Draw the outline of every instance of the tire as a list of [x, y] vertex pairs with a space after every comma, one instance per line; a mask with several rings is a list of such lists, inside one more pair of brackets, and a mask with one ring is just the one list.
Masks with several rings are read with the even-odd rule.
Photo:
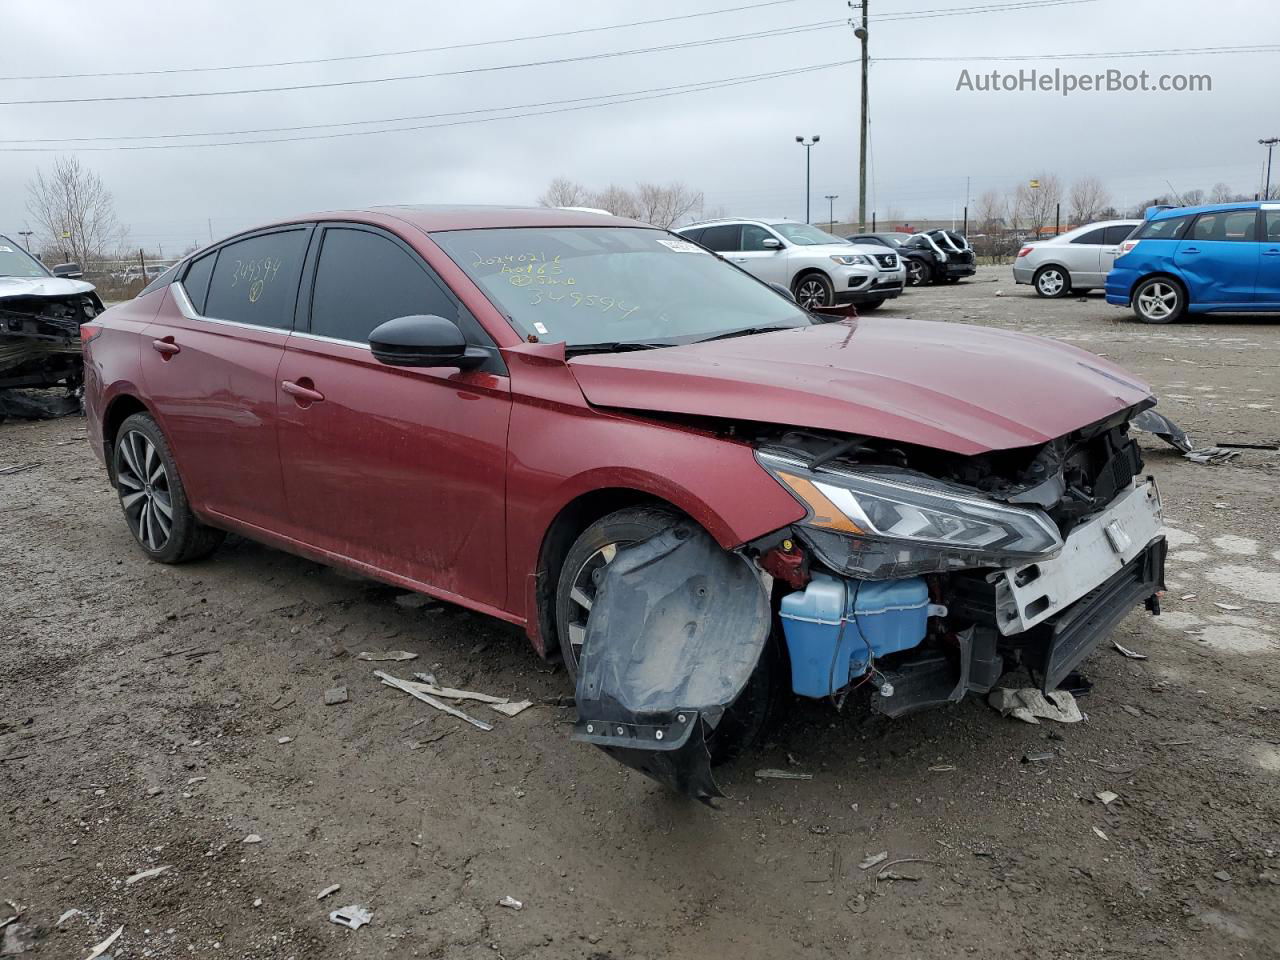
[[835, 304], [834, 289], [830, 281], [825, 275], [816, 272], [801, 275], [793, 284], [792, 290], [798, 304], [805, 309], [810, 309], [814, 307], [828, 307]]
[[1149, 324], [1161, 324], [1173, 322], [1180, 319], [1186, 313], [1186, 296], [1181, 284], [1167, 277], [1154, 277], [1142, 281], [1135, 287], [1132, 300], [1133, 311], [1139, 320]]
[[1048, 265], [1037, 270], [1032, 279], [1032, 284], [1037, 294], [1044, 298], [1054, 299], [1064, 297], [1071, 292], [1070, 277], [1068, 271], [1055, 265]]
[[923, 286], [929, 284], [931, 277], [931, 271], [928, 265], [920, 260], [912, 258], [906, 258], [906, 282], [908, 286]]
[[139, 547], [147, 557], [159, 563], [174, 564], [205, 558], [225, 539], [225, 532], [202, 524], [192, 512], [167, 439], [150, 414], [137, 413], [128, 417], [118, 429], [113, 448], [113, 473], [126, 524]]
[[1084, 296], [1092, 292], [1093, 288], [1087, 288], [1073, 287], [1072, 290], [1073, 294], [1080, 296]]
[[857, 304], [856, 308], [859, 313], [865, 313], [874, 311], [880, 308], [885, 302], [885, 298], [879, 298]]
[[[685, 518], [673, 509], [659, 506], [639, 506], [621, 509], [598, 520], [580, 534], [568, 552], [558, 578], [556, 594], [556, 626], [563, 660], [570, 677], [576, 683], [580, 653], [589, 608], [575, 600], [575, 593], [593, 600], [592, 571], [610, 562], [619, 547], [650, 538]], [[765, 728], [778, 694], [780, 675], [778, 645], [771, 636], [757, 666], [743, 691], [728, 709], [725, 716], [710, 736], [708, 742], [713, 764], [728, 762], [757, 740]]]

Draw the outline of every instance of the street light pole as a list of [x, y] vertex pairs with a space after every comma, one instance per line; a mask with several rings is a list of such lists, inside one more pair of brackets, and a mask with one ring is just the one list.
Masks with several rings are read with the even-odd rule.
[[29, 230], [23, 230], [18, 232], [23, 239], [24, 247], [29, 253], [30, 248], [29, 243], [29, 237], [33, 235], [33, 231]]
[[834, 230], [834, 200], [838, 199], [838, 195], [825, 195], [825, 199], [827, 199], [829, 203], [829, 230]]
[[1273, 147], [1280, 142], [1280, 138], [1272, 137], [1273, 138], [1259, 139], [1258, 143], [1267, 147], [1268, 155], [1266, 170], [1264, 193], [1262, 199], [1266, 200], [1270, 199], [1271, 164]]
[[806, 141], [805, 137], [797, 135], [795, 141], [805, 147], [806, 151], [806, 192], [805, 190], [806, 223], [811, 223], [810, 204], [811, 193], [810, 184], [810, 173], [811, 169], [810, 160], [811, 147], [820, 141], [820, 135], [814, 135]]
[[861, 0], [861, 25], [854, 30], [855, 35], [861, 42], [861, 101], [859, 157], [859, 231], [866, 231], [866, 187], [868, 120], [868, 74], [869, 70], [868, 43], [869, 36], [868, 23], [868, 12], [869, 0]]

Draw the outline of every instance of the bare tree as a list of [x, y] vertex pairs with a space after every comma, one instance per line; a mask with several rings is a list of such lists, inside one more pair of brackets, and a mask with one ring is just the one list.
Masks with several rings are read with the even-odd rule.
[[1205, 192], [1199, 188], [1181, 193], [1180, 197], [1183, 205], [1188, 206], [1196, 206], [1205, 203]]
[[649, 183], [638, 183], [634, 196], [639, 210], [639, 219], [662, 228], [669, 228], [696, 211], [700, 211], [703, 204], [703, 195], [701, 191], [694, 191], [678, 181], [674, 181], [665, 186]]
[[617, 216], [639, 219], [641, 214], [640, 205], [635, 195], [625, 188], [612, 184], [603, 191], [590, 193], [587, 199], [587, 205], [605, 210]]
[[546, 207], [556, 207], [579, 206], [585, 205], [588, 199], [589, 192], [583, 185], [564, 177], [556, 177], [551, 182], [547, 189], [538, 199], [539, 205]]
[[996, 190], [992, 189], [983, 192], [978, 198], [975, 210], [975, 224], [980, 232], [989, 235], [1001, 229], [1004, 225], [1004, 200]]
[[1110, 199], [1108, 192], [1100, 179], [1093, 175], [1077, 178], [1070, 187], [1070, 221], [1077, 226], [1097, 220], [1103, 209], [1109, 205]]
[[1023, 224], [1037, 237], [1045, 226], [1053, 221], [1062, 198], [1061, 180], [1054, 174], [1041, 174], [1033, 180], [1039, 183], [1038, 187], [1031, 187], [1029, 181], [1018, 185], [1015, 193], [1014, 202], [1017, 213], [1016, 220]]
[[82, 166], [78, 158], [73, 155], [56, 160], [50, 172], [37, 171], [35, 179], [28, 182], [27, 208], [34, 221], [40, 241], [45, 249], [64, 251], [81, 264], [100, 258], [124, 243], [124, 233], [116, 217], [112, 195], [95, 172]]
[[1234, 194], [1230, 186], [1223, 182], [1217, 182], [1211, 189], [1209, 196], [1209, 201], [1213, 203], [1224, 203], [1229, 202], [1234, 198]]

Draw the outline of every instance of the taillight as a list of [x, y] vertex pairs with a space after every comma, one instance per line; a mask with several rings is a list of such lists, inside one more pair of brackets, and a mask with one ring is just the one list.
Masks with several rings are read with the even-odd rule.
[[1130, 252], [1138, 245], [1139, 241], [1137, 240], [1125, 240], [1120, 246], [1119, 251], [1119, 255], [1122, 256]]
[[1027, 255], [1034, 249], [1030, 246], [1023, 246], [1019, 251], [1017, 255], [1019, 258]]
[[93, 340], [103, 332], [103, 327], [90, 323], [84, 323], [80, 325], [80, 334], [82, 345], [87, 344]]

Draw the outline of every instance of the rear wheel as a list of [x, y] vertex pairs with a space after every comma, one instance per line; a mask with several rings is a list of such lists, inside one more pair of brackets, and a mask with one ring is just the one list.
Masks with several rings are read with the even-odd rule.
[[[613, 562], [619, 549], [655, 536], [683, 518], [669, 507], [639, 506], [622, 509], [597, 520], [580, 535], [571, 548], [561, 569], [556, 594], [556, 622], [562, 657], [570, 677], [575, 683], [586, 637], [587, 620], [596, 596], [595, 572]], [[736, 756], [759, 737], [770, 714], [775, 697], [778, 656], [776, 645], [771, 640], [743, 691], [729, 708], [721, 722], [707, 740], [714, 764], [723, 763]]]
[[158, 562], [174, 564], [202, 558], [210, 554], [225, 538], [225, 533], [200, 523], [192, 513], [168, 442], [150, 414], [138, 413], [126, 418], [117, 432], [113, 449], [113, 467], [118, 495], [128, 528], [145, 555]]
[[1039, 296], [1047, 298], [1061, 298], [1070, 292], [1070, 277], [1065, 269], [1055, 266], [1046, 266], [1037, 271], [1033, 278], [1033, 286]]
[[817, 307], [826, 307], [834, 305], [834, 290], [831, 283], [823, 274], [811, 273], [797, 279], [793, 287], [793, 293], [798, 304], [805, 309], [811, 309]]
[[1172, 322], [1180, 318], [1186, 310], [1186, 297], [1180, 285], [1168, 278], [1156, 277], [1141, 282], [1134, 291], [1132, 304], [1135, 315], [1144, 322], [1151, 324], [1162, 324]]

